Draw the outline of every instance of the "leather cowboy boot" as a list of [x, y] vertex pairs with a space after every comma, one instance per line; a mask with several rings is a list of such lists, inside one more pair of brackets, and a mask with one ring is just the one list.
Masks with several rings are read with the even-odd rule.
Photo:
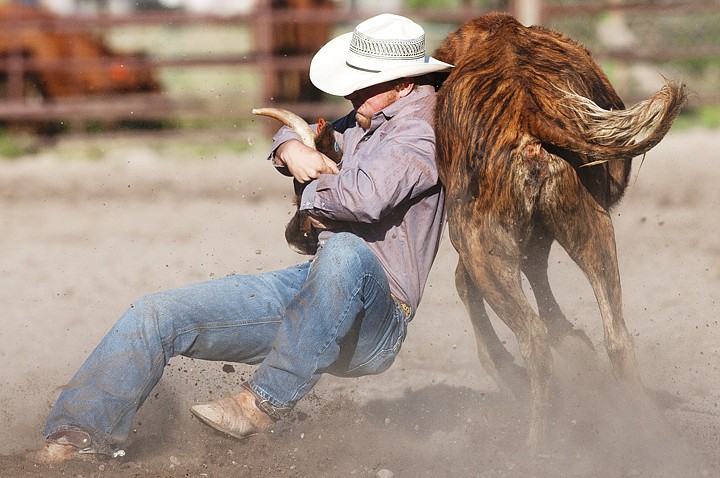
[[273, 407], [259, 399], [246, 384], [243, 384], [244, 389], [240, 394], [222, 399], [203, 405], [196, 405], [191, 408], [191, 413], [205, 424], [228, 435], [238, 438], [242, 438], [267, 431], [271, 429], [275, 421], [282, 417], [288, 410], [280, 410]]
[[39, 464], [57, 464], [76, 459], [85, 459], [89, 454], [96, 453], [92, 447], [92, 441], [89, 435], [83, 431], [79, 430], [64, 430], [49, 435], [45, 444], [40, 450], [31, 451], [24, 456], [29, 461]]

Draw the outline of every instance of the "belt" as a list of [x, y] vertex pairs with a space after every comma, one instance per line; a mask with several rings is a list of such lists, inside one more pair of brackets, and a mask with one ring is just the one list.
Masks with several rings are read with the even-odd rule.
[[406, 315], [408, 317], [410, 317], [412, 312], [412, 308], [407, 304], [401, 300], [396, 296], [392, 293], [391, 292], [391, 296], [394, 301], [399, 305]]

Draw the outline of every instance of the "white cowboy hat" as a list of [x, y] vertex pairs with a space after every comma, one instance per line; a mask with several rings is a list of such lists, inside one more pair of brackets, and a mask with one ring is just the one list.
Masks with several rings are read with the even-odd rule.
[[341, 35], [330, 41], [315, 54], [310, 65], [310, 80], [317, 88], [331, 95], [346, 96], [360, 89], [395, 79], [406, 77], [412, 77], [448, 69], [454, 66], [425, 55], [425, 33], [421, 26], [407, 18], [391, 14], [381, 14], [361, 22], [352, 32]]

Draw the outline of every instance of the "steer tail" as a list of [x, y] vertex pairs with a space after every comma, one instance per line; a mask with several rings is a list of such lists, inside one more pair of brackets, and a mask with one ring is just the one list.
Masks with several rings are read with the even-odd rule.
[[629, 159], [644, 154], [660, 142], [670, 128], [687, 99], [685, 85], [669, 81], [650, 99], [642, 101], [627, 109], [605, 110], [587, 98], [572, 92], [564, 92], [560, 105], [556, 105], [554, 113], [560, 113], [564, 124], [561, 126], [540, 114], [535, 124], [531, 125], [531, 129], [538, 139], [586, 156], [589, 162], [585, 165], [601, 163], [613, 159]]

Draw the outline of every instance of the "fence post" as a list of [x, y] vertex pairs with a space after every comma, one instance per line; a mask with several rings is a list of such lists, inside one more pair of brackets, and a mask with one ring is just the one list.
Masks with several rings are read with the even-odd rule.
[[513, 16], [522, 24], [526, 26], [536, 25], [540, 25], [542, 21], [542, 0], [511, 0], [510, 5], [510, 9]]
[[9, 99], [21, 102], [23, 99], [25, 65], [22, 52], [21, 37], [25, 33], [20, 29], [15, 27], [23, 22], [15, 10], [11, 10], [11, 14], [8, 17], [10, 28], [7, 34], [9, 48], [7, 60], [7, 93]]
[[264, 104], [259, 106], [266, 106], [274, 101], [274, 96], [277, 89], [273, 65], [273, 36], [272, 32], [273, 24], [271, 0], [260, 0], [257, 5], [257, 13], [255, 29], [255, 49], [259, 68], [261, 76], [262, 89], [261, 99]]

